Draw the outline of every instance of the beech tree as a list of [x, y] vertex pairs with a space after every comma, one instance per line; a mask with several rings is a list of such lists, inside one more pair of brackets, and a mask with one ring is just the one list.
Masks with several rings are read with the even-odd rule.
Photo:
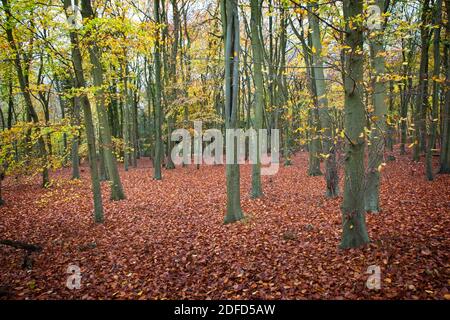
[[[102, 137], [103, 148], [105, 162], [108, 174], [111, 180], [111, 200], [118, 200], [125, 199], [125, 195], [120, 178], [115, 157], [112, 148], [112, 142], [111, 129], [106, 111], [104, 91], [102, 88], [104, 81], [103, 69], [101, 61], [101, 51], [95, 42], [91, 42], [89, 48], [88, 48], [90, 61], [92, 65], [92, 69], [93, 83], [96, 88], [95, 94], [97, 106], [97, 111], [100, 123], [100, 133]], [[87, 24], [95, 17], [90, 0], [82, 0], [82, 8], [81, 13]]]
[[[94, 202], [94, 222], [102, 222], [104, 218], [100, 181], [97, 160], [96, 149], [95, 132], [91, 107], [90, 102], [85, 91], [79, 98], [83, 111], [86, 131], [88, 150], [89, 161], [91, 180], [91, 184]], [[83, 66], [82, 56], [79, 43], [79, 38], [75, 29], [70, 30], [71, 56], [75, 76], [74, 83], [76, 88], [81, 89], [87, 89]], [[73, 12], [67, 12], [71, 6], [71, 0], [65, 0], [63, 2], [66, 15], [68, 18]], [[79, 2], [75, 2], [76, 5]]]
[[161, 167], [161, 162], [163, 155], [163, 150], [161, 134], [162, 109], [161, 102], [161, 95], [162, 85], [161, 74], [160, 41], [160, 32], [159, 28], [160, 19], [159, 4], [159, 0], [154, 0], [154, 18], [156, 25], [156, 29], [154, 53], [155, 84], [154, 114], [155, 132], [155, 145], [154, 150], [155, 150], [153, 162], [154, 170], [154, 180], [162, 180]]
[[[251, 25], [252, 49], [254, 61], [253, 64], [253, 74], [255, 86], [255, 114], [254, 129], [259, 133], [259, 130], [262, 129], [263, 121], [264, 99], [264, 88], [262, 68], [263, 64], [263, 46], [261, 36], [262, 32], [261, 31], [261, 12], [262, 0], [251, 0]], [[254, 164], [252, 168], [252, 184], [251, 197], [256, 198], [261, 197], [263, 193], [261, 183], [261, 164], [259, 144], [259, 140], [260, 138], [258, 133], [257, 158], [257, 163]]]
[[317, 4], [309, 5], [309, 10], [308, 19], [311, 27], [312, 57], [313, 77], [317, 98], [320, 126], [322, 133], [322, 148], [325, 159], [326, 196], [331, 197], [336, 197], [339, 193], [339, 179], [337, 170], [336, 155], [332, 122], [332, 118], [328, 106], [324, 68], [322, 53], [321, 35], [317, 13], [312, 12], [318, 8]]
[[[384, 38], [383, 21], [378, 21], [379, 28], [374, 28], [369, 31], [369, 39], [371, 62], [373, 70], [372, 91], [372, 98], [374, 111], [370, 116], [371, 124], [370, 137], [368, 166], [366, 180], [365, 207], [366, 211], [376, 213], [380, 211], [379, 197], [380, 187], [380, 172], [384, 156], [387, 127], [386, 123], [387, 115], [385, 75], [386, 70], [385, 66], [384, 49]], [[385, 12], [385, 0], [377, 0], [376, 5], [380, 8], [382, 12]]]
[[[239, 62], [240, 44], [238, 7], [236, 1], [228, 1], [222, 0], [222, 22], [226, 27], [224, 36], [225, 40], [225, 127], [228, 131], [236, 129], [238, 125], [237, 118], [238, 113], [239, 73]], [[226, 152], [231, 152], [231, 145], [234, 149], [232, 163], [226, 163], [227, 204], [226, 215], [224, 221], [226, 223], [231, 223], [242, 219], [244, 215], [241, 208], [240, 199], [240, 170], [237, 157], [237, 142], [230, 139], [236, 140], [233, 135], [226, 136]]]
[[344, 76], [345, 102], [345, 123], [344, 127], [346, 140], [345, 153], [344, 196], [342, 206], [342, 229], [341, 248], [353, 248], [361, 246], [369, 242], [369, 238], [366, 227], [364, 201], [364, 157], [365, 141], [364, 136], [365, 114], [365, 109], [362, 98], [363, 62], [363, 32], [364, 22], [359, 19], [363, 12], [363, 6], [362, 1], [356, 0], [345, 0], [343, 4], [345, 27], [345, 43], [348, 48], [345, 55], [345, 72]]

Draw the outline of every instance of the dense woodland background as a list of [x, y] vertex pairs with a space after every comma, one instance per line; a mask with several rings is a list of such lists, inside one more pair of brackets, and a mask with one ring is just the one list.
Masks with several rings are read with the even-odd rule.
[[[402, 1], [250, 0], [246, 1], [138, 0], [94, 1], [90, 0], [0, 0], [0, 298], [81, 298], [162, 299], [166, 298], [305, 299], [449, 299], [450, 157], [450, 2], [439, 0]], [[254, 164], [175, 165], [171, 157], [171, 132], [182, 127], [195, 135], [194, 121], [201, 121], [205, 129], [280, 129], [280, 171], [272, 176], [261, 175], [261, 160]], [[65, 286], [69, 264], [81, 266], [82, 288], [72, 291]], [[381, 289], [369, 289], [366, 285], [370, 266], [381, 267]]]

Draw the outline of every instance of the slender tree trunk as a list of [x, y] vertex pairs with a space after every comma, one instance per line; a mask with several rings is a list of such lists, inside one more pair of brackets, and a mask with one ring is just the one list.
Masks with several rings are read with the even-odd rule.
[[[371, 59], [372, 68], [374, 69], [372, 84], [372, 97], [374, 109], [374, 114], [369, 116], [372, 123], [370, 138], [368, 166], [368, 171], [366, 177], [365, 202], [365, 209], [370, 212], [377, 213], [380, 211], [379, 197], [380, 187], [380, 166], [384, 157], [386, 126], [387, 108], [385, 100], [386, 96], [386, 90], [385, 83], [383, 78], [386, 71], [385, 66], [384, 51], [383, 44], [384, 30], [380, 30], [374, 29], [369, 35]], [[377, 0], [376, 5], [381, 8], [385, 8], [385, 0]]]
[[[100, 181], [98, 174], [95, 140], [95, 134], [91, 106], [87, 96], [84, 92], [80, 97], [81, 105], [83, 109], [87, 140], [92, 189], [94, 202], [94, 221], [98, 223], [104, 220]], [[70, 33], [70, 39], [72, 47], [71, 54], [75, 75], [75, 87], [80, 89], [82, 88], [86, 88], [86, 83], [82, 66], [82, 57], [79, 45], [78, 36], [76, 32], [72, 30]], [[71, 0], [64, 0], [64, 6], [67, 15], [67, 11], [71, 5]], [[79, 2], [75, 0], [76, 4]]]
[[[233, 1], [221, 0], [226, 3], [222, 7], [226, 10], [223, 13], [224, 20], [223, 22], [226, 27], [225, 40], [225, 97], [226, 129], [233, 130], [237, 128], [238, 97], [239, 83], [239, 54], [240, 50], [239, 39], [239, 23], [237, 2]], [[233, 143], [235, 149], [233, 163], [226, 163], [227, 204], [227, 210], [224, 223], [231, 223], [239, 220], [243, 218], [243, 214], [240, 203], [240, 169], [237, 160], [237, 143]], [[226, 151], [231, 153], [230, 146], [232, 142], [226, 139]]]
[[[67, 81], [63, 82], [58, 80], [59, 79], [55, 79], [55, 85], [58, 97], [58, 101], [60, 106], [61, 114], [61, 118], [64, 119], [66, 118], [66, 104], [67, 104], [66, 100], [62, 95], [63, 91], [67, 88], [71, 88], [73, 86], [69, 85], [65, 85], [69, 83]], [[63, 164], [66, 165], [67, 161], [67, 157], [65, 156], [67, 149], [68, 144], [67, 143], [67, 134], [63, 132], [63, 149], [62, 153], [64, 156]], [[78, 177], [73, 177], [75, 176], [73, 175], [77, 173], [73, 167], [72, 169], [72, 178], [75, 179], [79, 178], [79, 171], [78, 173]], [[79, 139], [79, 135], [78, 135], [73, 138], [75, 139]], [[71, 156], [74, 156], [73, 149], [71, 151]], [[73, 110], [74, 105], [71, 109]], [[71, 123], [74, 124], [74, 122]]]
[[[72, 168], [72, 179], [78, 179], [80, 178], [79, 159], [79, 144], [81, 136], [80, 137], [81, 133], [78, 129], [77, 134], [73, 137], [72, 144], [71, 152]], [[79, 127], [80, 123], [79, 115], [80, 109], [80, 101], [79, 97], [74, 97], [73, 99], [72, 97], [73, 105], [73, 120], [72, 124]]]
[[420, 152], [426, 150], [426, 112], [428, 105], [428, 67], [430, 39], [430, 32], [428, 26], [430, 12], [429, 7], [429, 0], [424, 0], [422, 10], [421, 42], [421, 54], [419, 75], [418, 94], [416, 102], [414, 133], [414, 139], [415, 137], [414, 145], [413, 160], [417, 162], [420, 158]]
[[130, 97], [128, 87], [128, 66], [126, 62], [123, 62], [122, 66], [123, 78], [123, 88], [122, 97], [124, 112], [123, 126], [124, 146], [124, 171], [128, 171], [130, 163], [131, 157], [131, 152], [130, 147], [131, 149], [130, 134], [131, 130], [130, 129], [131, 126], [130, 121]]
[[448, 51], [450, 47], [450, 20], [448, 17], [450, 17], [450, 5], [447, 0], [445, 3], [447, 18], [445, 26], [446, 40], [445, 44], [447, 47], [446, 75], [446, 79], [444, 88], [445, 98], [444, 96], [443, 114], [442, 118], [443, 124], [442, 141], [440, 161], [440, 168], [439, 173], [446, 174], [450, 174], [450, 90], [449, 86], [450, 82], [450, 55]]
[[263, 194], [261, 182], [261, 161], [260, 157], [261, 153], [259, 141], [260, 141], [259, 130], [262, 129], [264, 101], [264, 89], [262, 68], [263, 58], [263, 54], [262, 39], [260, 38], [261, 18], [261, 10], [262, 0], [251, 0], [251, 40], [253, 57], [254, 61], [253, 66], [253, 73], [255, 89], [255, 112], [254, 129], [256, 130], [258, 139], [257, 148], [257, 161], [252, 167], [252, 181], [251, 198], [260, 198]]
[[133, 91], [130, 92], [132, 107], [131, 105], [132, 127], [132, 134], [131, 132], [132, 140], [133, 151], [132, 154], [132, 163], [133, 167], [137, 168], [137, 159], [140, 159], [140, 155], [141, 149], [140, 151], [139, 134], [138, 109], [138, 96], [137, 92]]
[[394, 151], [394, 139], [395, 129], [394, 124], [392, 118], [392, 116], [394, 108], [394, 81], [390, 79], [389, 84], [389, 101], [388, 114], [386, 119], [387, 123], [387, 128], [386, 149], [387, 149], [389, 153], [388, 158], [389, 161], [394, 161], [395, 157], [393, 153]]
[[[97, 105], [97, 109], [100, 125], [100, 132], [102, 136], [104, 145], [104, 154], [107, 171], [111, 181], [111, 200], [118, 200], [125, 199], [125, 196], [117, 166], [116, 158], [113, 154], [113, 148], [110, 125], [108, 119], [108, 115], [105, 106], [105, 100], [104, 91], [102, 88], [104, 81], [103, 71], [101, 61], [101, 49], [93, 42], [88, 48], [90, 60], [92, 65], [93, 84], [98, 88], [95, 93]], [[94, 18], [94, 13], [91, 4], [91, 0], [82, 0], [82, 13], [83, 19], [88, 19], [90, 20]]]
[[[177, 93], [178, 91], [176, 86], [177, 82], [177, 59], [179, 42], [180, 26], [181, 22], [177, 2], [176, 0], [171, 0], [173, 15], [173, 24], [174, 28], [173, 33], [173, 41], [171, 51], [171, 59], [170, 64], [169, 77], [173, 86], [170, 93], [170, 101], [173, 102], [177, 97]], [[173, 162], [171, 155], [172, 144], [171, 135], [173, 128], [174, 130], [175, 114], [175, 110], [172, 110], [172, 114], [169, 115], [167, 120], [168, 130], [167, 140], [168, 150], [167, 154], [168, 158], [166, 169], [174, 169], [175, 165]]]
[[[163, 155], [163, 150], [161, 134], [162, 111], [161, 100], [162, 83], [161, 78], [161, 67], [160, 46], [161, 46], [160, 39], [160, 30], [158, 30], [155, 41], [154, 59], [155, 71], [155, 102], [154, 106], [155, 116], [155, 154], [153, 164], [154, 162], [154, 180], [162, 180], [161, 167], [161, 162]], [[160, 23], [159, 0], [154, 0], [154, 18], [157, 25]]]
[[309, 155], [308, 168], [308, 175], [313, 176], [323, 175], [320, 169], [320, 160], [319, 156], [320, 150], [320, 140], [317, 133], [320, 131], [320, 121], [317, 109], [318, 109], [318, 100], [315, 79], [312, 57], [311, 56], [312, 52], [309, 48], [303, 29], [303, 23], [301, 17], [299, 20], [301, 33], [299, 33], [293, 24], [292, 20], [290, 21], [292, 29], [302, 45], [302, 50], [306, 68], [307, 78], [307, 83], [311, 98], [312, 103], [308, 107], [308, 126], [310, 129], [306, 132], [306, 136], [308, 143], [307, 147]]
[[96, 159], [95, 161], [99, 164], [99, 173], [100, 181], [108, 181], [109, 179], [109, 175], [107, 171], [104, 153], [104, 145], [102, 136], [100, 132], [100, 127], [98, 130], [98, 145], [99, 143], [98, 150], [98, 154], [96, 151], [95, 155]]
[[[362, 23], [356, 22], [357, 17], [363, 15], [363, 2], [359, 0], [344, 0], [343, 6], [346, 25], [345, 44], [350, 48], [345, 57], [345, 71], [344, 80], [345, 100], [344, 104], [345, 116], [345, 133], [346, 139], [345, 162], [344, 191], [344, 197], [342, 207], [342, 229], [341, 248], [354, 248], [359, 247], [369, 242], [369, 237], [366, 229], [364, 203], [364, 152], [365, 140], [363, 136], [365, 123], [365, 108], [362, 101], [363, 61], [363, 36]], [[353, 26], [350, 26], [349, 20], [352, 20]]]
[[[319, 19], [315, 14], [309, 13], [309, 19], [312, 31], [311, 35], [312, 43], [314, 49], [312, 55], [315, 87], [316, 89], [318, 108], [319, 112], [320, 126], [323, 133], [322, 136], [322, 142], [323, 152], [326, 158], [325, 161], [326, 197], [335, 197], [339, 195], [339, 181], [336, 160], [336, 158], [332, 122], [331, 116], [329, 112], [324, 71], [322, 57], [322, 47], [320, 35]], [[314, 6], [310, 6], [310, 10], [317, 10], [319, 5], [315, 4]]]
[[436, 0], [434, 8], [434, 26], [436, 26], [433, 32], [434, 33], [433, 38], [434, 64], [433, 77], [434, 79], [433, 84], [432, 107], [431, 116], [430, 135], [429, 140], [427, 145], [426, 160], [426, 175], [428, 180], [431, 181], [435, 178], [434, 177], [432, 159], [432, 153], [436, 142], [437, 128], [438, 124], [439, 98], [439, 82], [437, 81], [440, 76], [440, 36], [442, 17], [442, 0]]
[[10, 129], [12, 128], [13, 118], [14, 110], [14, 106], [13, 87], [13, 81], [11, 77], [10, 76], [8, 83], [9, 90], [8, 91], [8, 111], [7, 128]]

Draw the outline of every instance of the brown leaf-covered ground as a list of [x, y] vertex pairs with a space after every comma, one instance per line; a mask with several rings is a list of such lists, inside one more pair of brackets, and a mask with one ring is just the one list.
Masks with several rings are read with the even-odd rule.
[[[107, 183], [103, 187], [106, 222], [99, 225], [94, 224], [88, 170], [84, 169], [81, 181], [70, 181], [70, 168], [53, 174], [54, 184], [49, 190], [40, 188], [36, 179], [9, 179], [4, 182], [4, 197], [8, 204], [0, 208], [0, 238], [42, 245], [43, 251], [31, 254], [34, 262], [32, 270], [21, 269], [23, 250], [0, 245], [0, 287], [9, 292], [9, 299], [252, 299], [449, 299], [450, 176], [438, 175], [433, 183], [425, 180], [422, 163], [412, 163], [407, 156], [398, 156], [396, 162], [389, 162], [383, 172], [381, 201], [384, 210], [378, 215], [367, 214], [367, 222], [372, 243], [364, 248], [344, 251], [338, 249], [340, 237], [340, 198], [332, 200], [324, 198], [324, 177], [307, 177], [307, 153], [300, 153], [294, 158], [292, 166], [280, 168], [278, 175], [263, 178], [265, 198], [253, 201], [249, 196], [251, 167], [241, 166], [242, 207], [246, 215], [245, 221], [229, 225], [222, 225], [226, 202], [224, 166], [202, 166], [199, 171], [193, 166], [163, 171], [163, 181], [153, 181], [149, 160], [142, 160], [137, 168], [121, 174], [128, 200], [110, 202]], [[71, 263], [80, 266], [82, 274], [81, 289], [70, 290], [66, 287], [67, 269]], [[367, 270], [373, 264], [381, 267], [381, 290], [366, 289]]]

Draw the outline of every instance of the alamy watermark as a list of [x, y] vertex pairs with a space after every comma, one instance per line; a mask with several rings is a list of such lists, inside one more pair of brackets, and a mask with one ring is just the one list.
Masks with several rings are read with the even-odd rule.
[[66, 287], [71, 290], [78, 289], [82, 288], [81, 287], [81, 279], [82, 279], [80, 267], [78, 265], [70, 264], [65, 272], [69, 274], [67, 278], [66, 283]]
[[71, 28], [80, 29], [82, 26], [81, 8], [77, 5], [76, 5], [74, 0], [71, 0], [71, 5], [68, 6], [66, 11], [67, 21], [67, 22]]
[[369, 5], [367, 8], [367, 28], [372, 31], [374, 30], [378, 30], [382, 29], [382, 19], [381, 8], [377, 5]]
[[371, 290], [377, 290], [381, 289], [381, 270], [380, 266], [376, 265], [370, 265], [367, 269], [366, 274], [370, 274], [366, 282], [366, 287]]
[[[270, 136], [267, 129], [261, 129], [257, 130], [250, 128], [246, 130], [240, 129], [226, 129], [225, 136], [219, 129], [208, 129], [203, 132], [201, 121], [194, 121], [194, 137], [192, 142], [191, 133], [186, 129], [176, 129], [171, 134], [171, 141], [178, 142], [171, 151], [171, 158], [176, 165], [185, 164], [191, 164], [193, 159], [193, 164], [242, 164], [246, 163], [246, 154], [248, 154], [248, 163], [253, 164], [261, 163], [261, 175], [273, 175], [277, 173], [279, 168], [279, 161], [280, 141], [279, 129], [270, 129]], [[193, 157], [191, 157], [192, 145], [194, 150]], [[224, 144], [225, 146], [225, 163], [224, 160]], [[248, 144], [248, 153], [246, 153], [246, 147]], [[204, 147], [204, 143], [209, 143]]]

